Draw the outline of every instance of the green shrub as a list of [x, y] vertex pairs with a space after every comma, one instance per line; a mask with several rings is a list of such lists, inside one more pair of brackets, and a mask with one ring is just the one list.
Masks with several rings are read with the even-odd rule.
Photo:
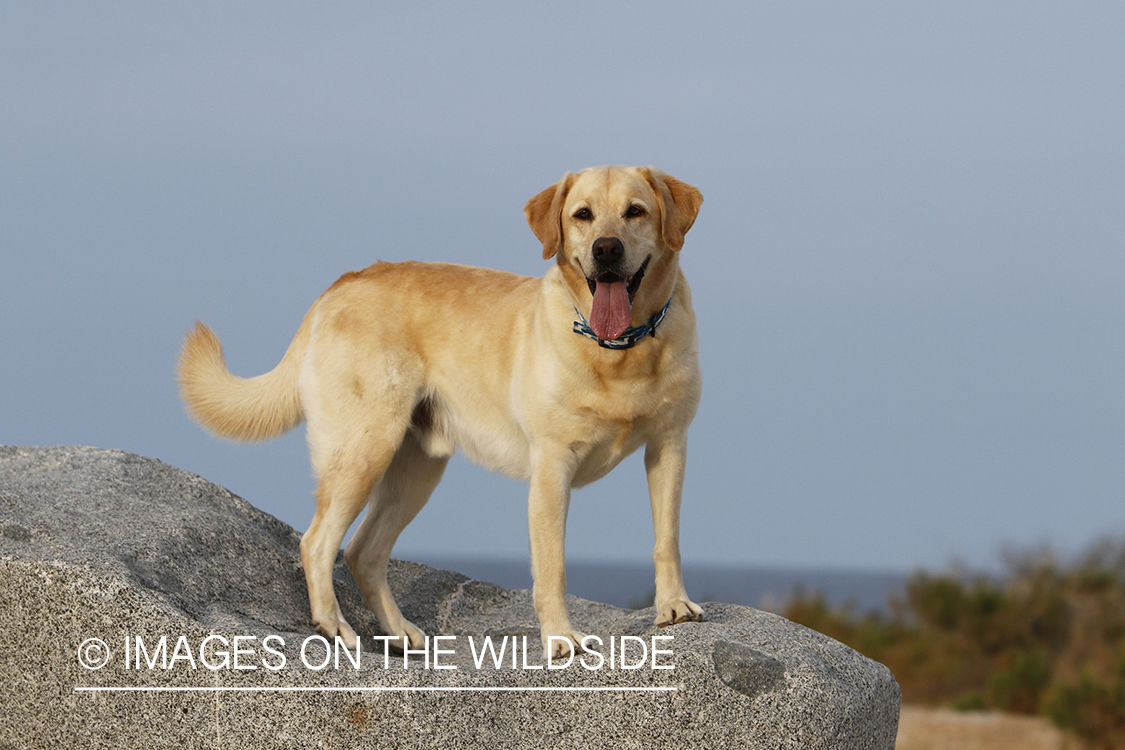
[[1084, 739], [1091, 748], [1125, 748], [1125, 542], [1101, 542], [1069, 565], [1061, 565], [1053, 554], [1040, 550], [1007, 555], [1004, 576], [969, 576], [955, 570], [944, 574], [915, 573], [889, 604], [890, 615], [857, 612], [851, 607], [833, 608], [816, 592], [795, 591], [783, 613], [788, 618], [829, 635], [891, 668], [902, 687], [904, 702], [949, 706], [965, 710], [993, 709], [1026, 714], [1042, 714]]
[[1046, 712], [1059, 726], [1071, 731], [1099, 750], [1125, 747], [1125, 686], [1120, 679], [1113, 681], [1106, 681], [1086, 671], [1077, 681], [1057, 684], [1046, 702]]

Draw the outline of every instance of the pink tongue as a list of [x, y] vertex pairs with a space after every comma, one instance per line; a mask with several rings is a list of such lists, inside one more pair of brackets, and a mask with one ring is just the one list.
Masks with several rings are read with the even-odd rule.
[[597, 282], [594, 294], [590, 322], [590, 327], [599, 339], [607, 341], [620, 337], [629, 326], [631, 315], [631, 305], [625, 282]]

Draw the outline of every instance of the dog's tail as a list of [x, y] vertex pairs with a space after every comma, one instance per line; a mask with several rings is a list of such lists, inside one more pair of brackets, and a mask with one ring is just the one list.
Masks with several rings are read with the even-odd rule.
[[219, 338], [209, 327], [199, 321], [186, 337], [178, 359], [177, 377], [187, 412], [208, 431], [217, 436], [238, 441], [259, 441], [275, 438], [299, 425], [304, 417], [297, 382], [309, 336], [310, 321], [307, 316], [280, 363], [271, 372], [251, 378], [238, 377], [229, 372]]

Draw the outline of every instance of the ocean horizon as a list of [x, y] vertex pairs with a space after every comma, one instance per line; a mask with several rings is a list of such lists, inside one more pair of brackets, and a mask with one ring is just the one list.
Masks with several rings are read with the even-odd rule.
[[[698, 603], [714, 601], [743, 605], [779, 613], [796, 592], [819, 593], [831, 606], [851, 606], [857, 612], [888, 612], [891, 595], [902, 592], [909, 575], [903, 572], [824, 568], [809, 568], [738, 565], [698, 565], [684, 564], [684, 580], [689, 596]], [[628, 609], [649, 606], [655, 589], [653, 564], [613, 561], [574, 560], [567, 562], [567, 594]], [[480, 558], [413, 555], [400, 558], [459, 573], [510, 589], [529, 589], [533, 585], [528, 559]]]

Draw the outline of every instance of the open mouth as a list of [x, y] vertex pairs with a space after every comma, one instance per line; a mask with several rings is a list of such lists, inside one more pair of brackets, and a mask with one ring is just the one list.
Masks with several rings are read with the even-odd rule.
[[595, 278], [587, 278], [587, 282], [592, 295], [596, 293], [597, 287], [599, 283], [611, 283], [624, 282], [630, 303], [631, 303], [638, 289], [643, 278], [651, 257], [651, 256], [645, 258], [638, 270], [630, 277], [622, 277], [616, 274], [610, 273], [603, 274]]
[[593, 296], [593, 300], [589, 324], [595, 335], [604, 342], [619, 338], [628, 327], [630, 322], [632, 301], [642, 281], [651, 256], [646, 259], [632, 276], [625, 277], [612, 273], [604, 273], [595, 278], [587, 278], [587, 283]]

